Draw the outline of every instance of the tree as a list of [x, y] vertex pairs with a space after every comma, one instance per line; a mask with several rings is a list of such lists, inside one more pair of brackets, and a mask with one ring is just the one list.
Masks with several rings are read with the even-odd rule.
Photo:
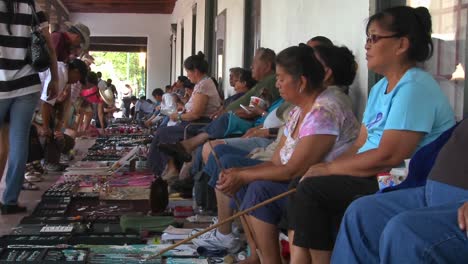
[[93, 70], [97, 71], [101, 71], [104, 79], [110, 78], [114, 80], [118, 80], [123, 83], [132, 85], [134, 89], [134, 95], [139, 95], [141, 94], [140, 90], [143, 90], [143, 95], [145, 92], [145, 76], [146, 70], [144, 66], [140, 66], [139, 59], [139, 53], [113, 52], [92, 52], [92, 55], [95, 59], [95, 66]]

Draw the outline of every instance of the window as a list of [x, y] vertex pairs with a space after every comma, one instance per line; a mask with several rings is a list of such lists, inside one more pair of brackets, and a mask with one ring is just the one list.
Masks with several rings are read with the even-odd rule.
[[260, 48], [261, 24], [261, 0], [245, 0], [245, 18], [244, 43], [244, 68], [250, 68], [252, 63], [254, 54], [256, 49]]
[[180, 50], [180, 69], [180, 74], [181, 76], [184, 75], [184, 69], [183, 65], [184, 59], [184, 25], [182, 20], [180, 27], [181, 27], [181, 33]]
[[216, 18], [216, 72], [215, 72], [218, 83], [218, 88], [221, 95], [223, 95], [222, 90], [224, 78], [225, 66], [225, 50], [226, 28], [226, 10], [222, 11]]
[[[375, 0], [376, 12], [388, 7], [405, 4], [412, 7], [424, 6], [429, 9], [432, 19], [432, 37], [434, 45], [434, 53], [431, 59], [425, 63], [426, 70], [430, 72], [438, 82], [444, 92], [447, 96], [454, 110], [457, 120], [460, 120], [468, 115], [468, 84], [465, 80], [465, 74], [468, 57], [466, 56], [468, 49], [465, 43], [467, 38], [468, 32], [467, 28], [468, 20], [468, 0], [409, 0], [405, 1], [399, 0]], [[374, 75], [369, 74], [369, 86], [373, 85], [377, 80]]]
[[197, 5], [196, 2], [192, 10], [192, 50], [191, 48], [192, 55], [195, 55], [196, 53], [196, 29], [197, 11]]
[[466, 112], [468, 100], [464, 99], [467, 93], [465, 78], [466, 62], [467, 62], [466, 51], [467, 24], [468, 0], [408, 0], [407, 5], [414, 7], [423, 6], [429, 9], [432, 17], [432, 28], [433, 30], [432, 37], [434, 45], [434, 53], [431, 59], [427, 62], [425, 66], [428, 71], [433, 74], [444, 92], [448, 97], [451, 104], [454, 109], [457, 120], [461, 120]]

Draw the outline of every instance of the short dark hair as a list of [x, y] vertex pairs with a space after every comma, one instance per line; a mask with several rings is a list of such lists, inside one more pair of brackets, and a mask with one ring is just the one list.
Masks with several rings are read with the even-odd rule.
[[146, 100], [146, 96], [142, 96], [138, 99], [142, 100]]
[[99, 71], [97, 72], [96, 73], [97, 77], [100, 78], [102, 77], [102, 73]]
[[321, 44], [319, 45], [332, 46], [334, 45], [332, 41], [328, 38], [324, 36], [316, 36], [312, 38], [307, 42], [316, 41], [314, 42], [318, 42]]
[[270, 63], [271, 67], [272, 70], [274, 71], [276, 67], [275, 61], [276, 57], [276, 53], [272, 50], [268, 48], [265, 48], [261, 47], [257, 49], [256, 54], [258, 54], [260, 60], [261, 60], [266, 63]]
[[164, 92], [161, 88], [157, 88], [152, 91], [152, 96], [154, 97], [159, 96], [163, 96]]
[[320, 45], [313, 48], [325, 65], [331, 69], [333, 74], [334, 85], [344, 86], [348, 86], [352, 84], [355, 78], [357, 70], [357, 64], [354, 56], [352, 52], [345, 46], [339, 47], [333, 45], [331, 46]]
[[193, 89], [195, 85], [189, 80], [187, 79], [183, 84], [184, 88]]
[[86, 84], [87, 77], [88, 73], [88, 68], [86, 64], [81, 60], [78, 59], [74, 59], [68, 63], [68, 70], [78, 70], [80, 74], [80, 83], [85, 84]]
[[239, 81], [244, 82], [245, 82], [248, 89], [250, 89], [254, 86], [255, 86], [257, 82], [252, 76], [252, 72], [250, 70], [244, 69], [240, 69], [242, 70], [240, 75], [239, 77]]
[[96, 85], [98, 84], [98, 78], [96, 73], [92, 71], [90, 71], [87, 75], [86, 79], [88, 83]]
[[242, 74], [243, 70], [243, 68], [239, 67], [234, 67], [229, 69], [230, 73], [231, 73], [235, 76], [240, 76]]
[[324, 69], [322, 65], [314, 55], [314, 50], [310, 47], [304, 44], [297, 46], [293, 46], [285, 49], [279, 53], [276, 59], [276, 63], [283, 68], [289, 74], [294, 78], [298, 79], [303, 75], [307, 81], [306, 92], [310, 93], [317, 88], [322, 86], [325, 75]]
[[131, 101], [136, 101], [137, 99], [137, 97], [135, 96], [131, 96]]
[[204, 74], [208, 72], [209, 67], [208, 63], [205, 59], [205, 55], [200, 51], [195, 55], [193, 55], [184, 60], [184, 69], [192, 71], [197, 70], [202, 73]]
[[431, 16], [428, 9], [424, 7], [419, 7], [415, 8], [407, 6], [398, 6], [383, 10], [383, 11], [373, 15], [369, 18], [366, 28], [366, 34], [369, 34], [368, 30], [372, 22], [377, 22], [382, 27], [387, 30], [396, 33], [397, 36], [402, 37], [406, 37], [409, 39], [410, 45], [408, 52], [408, 59], [413, 61], [422, 62], [427, 60], [433, 55], [433, 44], [431, 36], [432, 30], [432, 23]]
[[179, 76], [178, 75], [177, 80], [183, 83], [184, 82], [189, 79], [185, 76]]

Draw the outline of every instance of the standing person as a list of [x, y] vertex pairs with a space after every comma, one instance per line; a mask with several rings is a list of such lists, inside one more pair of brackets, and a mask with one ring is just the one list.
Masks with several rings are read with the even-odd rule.
[[128, 84], [127, 83], [124, 87], [124, 88], [122, 91], [122, 100], [124, 108], [124, 116], [126, 117], [130, 117], [130, 108], [132, 101], [132, 97], [131, 99], [133, 92], [132, 87]]
[[[371, 89], [358, 138], [350, 149], [334, 161], [321, 163], [313, 166], [305, 173], [297, 187], [297, 192], [291, 196], [288, 208], [288, 222], [292, 244], [291, 263], [329, 263], [334, 245], [334, 233], [347, 207], [356, 197], [374, 193], [379, 189], [375, 175], [380, 172], [400, 165], [422, 147], [430, 143], [455, 124], [454, 114], [448, 100], [433, 77], [416, 65], [425, 61], [432, 55], [433, 44], [431, 38], [431, 18], [427, 8], [395, 7], [370, 17], [366, 29], [367, 38], [365, 47], [368, 69], [385, 76]], [[379, 241], [369, 241], [359, 236], [360, 240], [375, 246]], [[345, 257], [335, 263], [350, 263], [350, 259]], [[367, 263], [371, 260], [367, 256], [356, 263]], [[409, 199], [402, 203], [410, 203]], [[360, 246], [358, 252], [363, 250]]]
[[[5, 127], [5, 118], [10, 117], [9, 153], [8, 169], [6, 175], [6, 186], [3, 196], [1, 207], [1, 214], [12, 214], [26, 211], [26, 207], [18, 206], [18, 199], [24, 179], [25, 169], [28, 153], [28, 141], [32, 115], [40, 97], [41, 85], [39, 75], [25, 60], [29, 41], [31, 37], [31, 31], [30, 26], [33, 20], [31, 6], [23, 1], [9, 0], [0, 6], [3, 18], [0, 22], [0, 57], [5, 63], [0, 64], [0, 128]], [[40, 9], [38, 4], [32, 1], [36, 8], [37, 15], [39, 19], [41, 32], [45, 38], [48, 46], [51, 63], [51, 80], [47, 88], [48, 98], [52, 100], [56, 95], [58, 82], [56, 53], [53, 47], [45, 14]], [[17, 14], [21, 14], [23, 19], [17, 19]], [[6, 67], [6, 65], [15, 65], [12, 67]]]
[[107, 79], [106, 84], [106, 88], [111, 89], [112, 92], [114, 97], [114, 101], [118, 96], [118, 93], [116, 88], [115, 85], [112, 84], [112, 79]]
[[88, 27], [84, 24], [80, 23], [73, 24], [69, 22], [65, 22], [65, 24], [68, 28], [65, 32], [58, 31], [54, 31], [51, 35], [53, 46], [56, 51], [57, 61], [66, 62], [77, 57], [82, 51], [86, 51], [89, 47], [90, 41], [90, 31]]
[[[51, 34], [51, 38], [56, 57], [56, 61], [58, 61], [58, 70], [56, 71], [66, 72], [66, 64], [77, 57], [82, 50], [86, 50], [89, 48], [90, 38], [90, 29], [85, 25], [80, 23], [74, 24], [67, 22], [65, 23], [69, 30], [64, 32], [56, 31]], [[53, 104], [41, 104], [41, 110], [43, 121], [43, 128], [48, 134], [52, 134], [50, 127], [50, 119], [52, 118]], [[63, 104], [67, 107], [69, 100]], [[64, 87], [58, 87], [58, 89], [62, 89]]]

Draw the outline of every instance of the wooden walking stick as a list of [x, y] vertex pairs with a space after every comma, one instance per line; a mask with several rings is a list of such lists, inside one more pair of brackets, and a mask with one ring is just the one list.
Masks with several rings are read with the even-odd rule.
[[245, 210], [238, 212], [232, 216], [205, 229], [175, 244], [164, 249], [149, 259], [156, 258], [169, 251], [176, 248], [181, 245], [190, 241], [193, 239], [198, 237], [222, 225], [250, 212], [275, 201], [283, 198], [295, 192], [297, 188], [295, 188], [288, 191], [273, 197]]
[[[245, 224], [245, 230], [247, 237], [251, 239], [253, 246], [256, 250], [257, 255], [259, 256], [260, 262], [261, 264], [262, 262], [262, 256], [260, 251], [257, 246], [256, 239], [254, 232], [252, 232], [249, 221], [247, 217], [241, 217], [241, 221], [242, 223], [242, 219]], [[224, 169], [220, 161], [219, 157], [215, 151], [213, 146], [212, 145], [211, 141], [207, 141], [208, 145], [210, 148], [211, 152], [220, 171], [223, 171]], [[234, 194], [233, 199], [235, 202], [238, 211], [240, 211], [240, 203], [238, 198], [237, 198]]]

